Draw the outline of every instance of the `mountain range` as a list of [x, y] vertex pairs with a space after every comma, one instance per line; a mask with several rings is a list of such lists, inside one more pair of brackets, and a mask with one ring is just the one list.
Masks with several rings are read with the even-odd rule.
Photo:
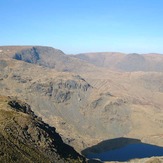
[[4, 46], [0, 48], [0, 90], [2, 96], [12, 96], [29, 104], [36, 115], [40, 117], [51, 126], [55, 127], [57, 132], [60, 134], [64, 142], [74, 147], [80, 153], [87, 148], [106, 140], [122, 137], [138, 139], [145, 143], [163, 146], [163, 109], [163, 55], [159, 54], [126, 54], [114, 52], [98, 53], [89, 53], [73, 55], [67, 55], [60, 50], [51, 47], [33, 46]]

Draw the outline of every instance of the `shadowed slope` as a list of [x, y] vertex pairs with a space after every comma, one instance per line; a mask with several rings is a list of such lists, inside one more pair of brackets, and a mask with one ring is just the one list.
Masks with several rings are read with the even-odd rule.
[[0, 143], [1, 141], [0, 150], [0, 162], [24, 162], [28, 163], [32, 162], [41, 163], [53, 163], [58, 162], [56, 163], [73, 162], [85, 162], [85, 158], [80, 155], [71, 147], [63, 143], [61, 138], [57, 132], [56, 134], [55, 128], [51, 127], [45, 123], [38, 117], [34, 113], [31, 109], [29, 105], [13, 98], [8, 97], [0, 96]]

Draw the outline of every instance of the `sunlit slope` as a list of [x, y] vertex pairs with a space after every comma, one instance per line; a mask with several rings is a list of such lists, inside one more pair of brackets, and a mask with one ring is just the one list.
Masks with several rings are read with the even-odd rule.
[[163, 55], [159, 54], [152, 53], [150, 54], [136, 54], [138, 53], [127, 54], [116, 52], [108, 52], [102, 53], [102, 52], [100, 53], [86, 53], [75, 55], [73, 57], [81, 59], [87, 62], [95, 65], [99, 67], [105, 67], [114, 70], [129, 72], [139, 71], [143, 71], [147, 72], [151, 71], [156, 72], [163, 72]]

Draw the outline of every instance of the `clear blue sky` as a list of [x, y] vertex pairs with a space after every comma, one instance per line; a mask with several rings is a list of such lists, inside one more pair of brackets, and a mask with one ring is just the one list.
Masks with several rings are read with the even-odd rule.
[[133, 52], [142, 53], [152, 52], [163, 53], [163, 0], [0, 0], [0, 45], [41, 45], [50, 46], [61, 49], [66, 53], [73, 53], [103, 51], [119, 51], [129, 53]]

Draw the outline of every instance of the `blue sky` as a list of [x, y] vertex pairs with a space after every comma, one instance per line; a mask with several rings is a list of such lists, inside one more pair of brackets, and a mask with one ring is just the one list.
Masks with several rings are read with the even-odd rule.
[[73, 54], [83, 52], [110, 51], [117, 51], [129, 53], [133, 52], [142, 53], [154, 52], [163, 53], [163, 0], [0, 0], [0, 45], [40, 45], [51, 46], [63, 50], [64, 52]]

